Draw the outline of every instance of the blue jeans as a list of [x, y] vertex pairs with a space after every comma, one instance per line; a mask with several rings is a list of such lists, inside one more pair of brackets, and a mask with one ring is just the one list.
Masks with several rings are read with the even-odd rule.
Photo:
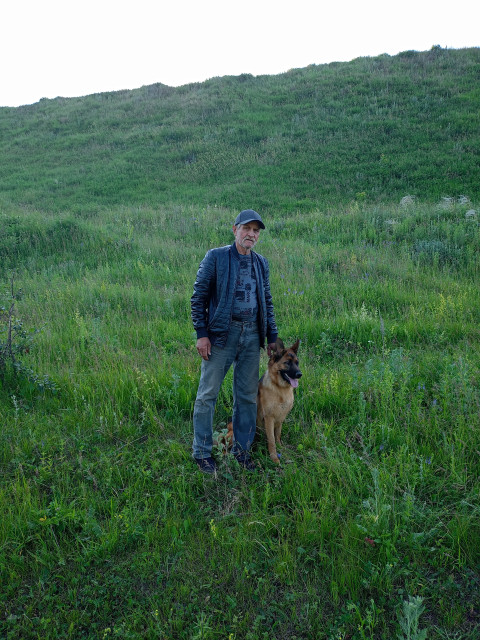
[[260, 341], [257, 323], [232, 321], [226, 344], [223, 349], [213, 345], [209, 360], [202, 360], [200, 380], [194, 407], [193, 420], [194, 431], [193, 454], [194, 458], [205, 458], [211, 455], [213, 443], [213, 421], [216, 402], [223, 381], [233, 362], [233, 423], [234, 441], [232, 450], [234, 454], [249, 450], [255, 436], [256, 424], [256, 403], [259, 373], [260, 351]]

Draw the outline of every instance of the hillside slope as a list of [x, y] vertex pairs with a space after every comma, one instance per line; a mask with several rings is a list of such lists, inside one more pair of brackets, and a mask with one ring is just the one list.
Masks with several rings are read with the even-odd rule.
[[158, 84], [131, 91], [97, 94], [81, 98], [45, 100], [30, 106], [0, 109], [0, 182], [4, 201], [49, 210], [87, 211], [119, 204], [153, 205], [172, 202], [220, 205], [237, 208], [249, 206], [276, 211], [309, 210], [324, 202], [365, 198], [372, 201], [397, 199], [409, 192], [426, 200], [464, 194], [474, 199], [479, 197], [480, 107], [480, 48], [447, 50], [436, 47], [427, 52], [407, 51], [393, 57], [387, 55], [292, 70], [282, 75], [224, 77], [176, 88]]

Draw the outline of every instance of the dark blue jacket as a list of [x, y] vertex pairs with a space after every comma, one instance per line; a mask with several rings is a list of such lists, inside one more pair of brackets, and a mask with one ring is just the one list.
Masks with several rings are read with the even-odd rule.
[[[225, 346], [232, 317], [235, 289], [239, 267], [239, 254], [235, 244], [209, 250], [200, 264], [194, 286], [194, 292], [191, 299], [191, 315], [197, 338], [208, 337], [211, 343], [221, 347]], [[258, 320], [261, 346], [263, 347], [266, 339], [269, 344], [276, 341], [278, 333], [275, 321], [272, 298], [270, 290], [268, 262], [264, 257], [252, 251], [253, 263], [257, 286], [258, 308]]]

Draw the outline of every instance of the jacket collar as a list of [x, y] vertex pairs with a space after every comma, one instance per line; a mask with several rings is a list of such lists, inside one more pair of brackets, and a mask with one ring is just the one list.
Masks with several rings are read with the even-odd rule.
[[[232, 255], [238, 260], [239, 260], [241, 254], [239, 253], [237, 248], [235, 242], [231, 245]], [[255, 254], [254, 250], [253, 252], [252, 250], [250, 255], [254, 256]]]

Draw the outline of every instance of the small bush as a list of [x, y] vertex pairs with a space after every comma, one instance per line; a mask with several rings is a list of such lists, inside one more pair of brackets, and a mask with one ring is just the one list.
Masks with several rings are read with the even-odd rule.
[[14, 291], [14, 279], [12, 275], [9, 291], [5, 294], [6, 306], [0, 306], [0, 379], [7, 388], [9, 380], [15, 386], [19, 378], [23, 378], [41, 390], [47, 389], [56, 390], [56, 385], [46, 376], [41, 377], [36, 374], [22, 362], [21, 358], [30, 352], [35, 336], [42, 329], [25, 329], [22, 322], [15, 316], [15, 303], [22, 298], [22, 290]]

